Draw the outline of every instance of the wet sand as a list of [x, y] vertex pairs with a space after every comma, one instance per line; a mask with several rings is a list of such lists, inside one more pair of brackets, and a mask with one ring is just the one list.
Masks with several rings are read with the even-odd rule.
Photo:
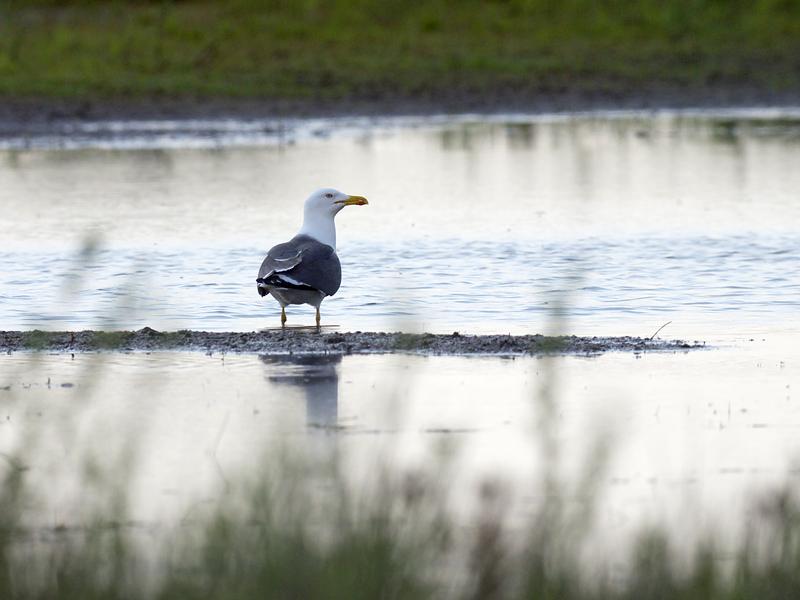
[[137, 331], [78, 331], [74, 332], [14, 331], [0, 331], [0, 351], [8, 353], [29, 350], [56, 352], [87, 352], [99, 350], [132, 351], [203, 351], [211, 353], [306, 354], [377, 354], [400, 353], [461, 356], [470, 355], [498, 355], [515, 356], [552, 354], [565, 355], [594, 355], [612, 351], [623, 352], [682, 351], [707, 347], [704, 343], [634, 337], [595, 337], [528, 335], [463, 335], [457, 332], [447, 335], [426, 333], [422, 334], [374, 332], [317, 332], [315, 328], [291, 328], [253, 332], [209, 332], [184, 330], [173, 332], [162, 332], [146, 327]]

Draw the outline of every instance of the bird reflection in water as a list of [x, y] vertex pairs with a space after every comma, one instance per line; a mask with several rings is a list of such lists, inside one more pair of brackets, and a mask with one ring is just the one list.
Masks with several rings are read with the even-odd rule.
[[280, 385], [296, 386], [302, 389], [306, 400], [306, 424], [310, 427], [333, 429], [338, 427], [338, 399], [339, 365], [342, 359], [342, 355], [261, 355], [260, 359], [267, 367], [267, 381]]

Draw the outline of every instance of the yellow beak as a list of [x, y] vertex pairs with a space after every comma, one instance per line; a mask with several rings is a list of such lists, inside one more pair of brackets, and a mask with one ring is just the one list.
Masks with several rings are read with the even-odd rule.
[[345, 200], [341, 200], [334, 202], [336, 203], [346, 205], [344, 206], [351, 205], [367, 205], [368, 203], [367, 199], [361, 196], [350, 196]]

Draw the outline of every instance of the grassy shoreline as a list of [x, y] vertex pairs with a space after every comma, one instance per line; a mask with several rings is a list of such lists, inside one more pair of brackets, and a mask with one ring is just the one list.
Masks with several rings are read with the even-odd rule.
[[757, 0], [750, 3], [705, 1], [663, 3], [641, 0], [620, 4], [609, 0], [595, 2], [526, 0], [405, 3], [397, 1], [350, 0], [290, 2], [245, 0], [168, 2], [11, 0], [0, 7], [0, 103], [11, 116], [133, 114], [169, 113], [185, 106], [190, 113], [232, 113], [241, 110], [293, 113], [362, 112], [372, 107], [383, 112], [561, 106], [576, 108], [601, 105], [696, 104], [705, 100], [719, 104], [789, 102], [800, 97], [800, 4], [775, 0]]

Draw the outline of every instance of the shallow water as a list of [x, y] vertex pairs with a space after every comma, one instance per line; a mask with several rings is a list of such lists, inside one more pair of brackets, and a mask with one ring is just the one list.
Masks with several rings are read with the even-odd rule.
[[[0, 291], [0, 323], [6, 328], [152, 327], [166, 329], [252, 330], [277, 324], [276, 303], [257, 297], [253, 279], [267, 248], [290, 237], [299, 225], [302, 200], [314, 188], [327, 184], [370, 197], [369, 207], [350, 207], [336, 219], [344, 278], [340, 293], [324, 303], [324, 322], [349, 330], [416, 328], [434, 331], [535, 332], [546, 328], [555, 302], [568, 306], [569, 327], [578, 333], [649, 335], [665, 321], [673, 322], [664, 334], [711, 339], [727, 334], [732, 321], [747, 331], [800, 315], [800, 169], [800, 116], [793, 112], [747, 111], [727, 114], [680, 113], [481, 117], [289, 122], [281, 136], [257, 137], [258, 123], [232, 122], [98, 125], [52, 138], [27, 137], [30, 149], [8, 137], [0, 154], [0, 197], [4, 238], [0, 253], [4, 283]], [[80, 257], [77, 250], [90, 231], [101, 241], [98, 254]], [[312, 323], [312, 308], [291, 308], [290, 324]], [[211, 126], [236, 134], [208, 135]]]
[[[122, 472], [117, 463], [134, 465], [128, 473], [131, 517], [135, 522], [170, 522], [209, 502], [239, 478], [261, 472], [280, 448], [293, 448], [321, 460], [340, 455], [345, 471], [357, 486], [374, 481], [388, 464], [397, 469], [432, 468], [431, 451], [445, 442], [452, 452], [450, 487], [462, 509], [470, 506], [480, 481], [508, 482], [523, 514], [542, 500], [542, 469], [556, 466], [570, 490], [587, 464], [598, 440], [608, 440], [611, 452], [593, 496], [597, 506], [597, 529], [606, 546], [624, 546], [644, 523], [659, 522], [685, 543], [714, 528], [724, 545], [737, 536], [762, 492], [800, 479], [800, 415], [796, 394], [800, 381], [800, 364], [775, 351], [767, 341], [755, 340], [736, 348], [636, 356], [614, 352], [597, 358], [519, 359], [391, 356], [307, 357], [208, 356], [192, 353], [45, 355], [33, 360], [25, 353], [4, 357], [0, 395], [0, 452], [7, 453], [22, 445], [36, 450], [23, 458], [33, 480], [48, 491], [45, 524], [74, 523], [86, 498], [83, 463], [87, 455], [112, 472]], [[546, 425], [561, 449], [559, 459], [543, 454], [539, 429], [544, 386], [552, 390], [557, 413]], [[124, 463], [126, 450], [135, 458]], [[562, 501], [573, 501], [569, 490]]]
[[[252, 472], [265, 445], [280, 440], [325, 456], [344, 450], [352, 477], [371, 477], [370, 459], [384, 451], [402, 465], [425, 464], [437, 441], [457, 442], [460, 469], [455, 485], [469, 491], [484, 476], [508, 478], [524, 500], [536, 501], [535, 480], [543, 464], [536, 448], [537, 389], [556, 377], [557, 423], [566, 474], [578, 473], [596, 436], [608, 431], [614, 451], [598, 497], [600, 530], [615, 540], [651, 519], [660, 519], [683, 536], [698, 535], [713, 524], [734, 532], [759, 494], [800, 476], [797, 341], [800, 329], [800, 119], [797, 112], [748, 111], [728, 114], [680, 113], [481, 117], [293, 123], [277, 136], [252, 124], [131, 125], [0, 142], [0, 276], [0, 329], [136, 327], [250, 330], [277, 325], [277, 306], [256, 296], [254, 277], [266, 249], [295, 232], [304, 195], [317, 186], [330, 185], [370, 198], [370, 206], [349, 208], [338, 217], [339, 251], [345, 273], [341, 291], [323, 304], [323, 321], [346, 330], [421, 329], [435, 331], [649, 335], [670, 320], [661, 336], [705, 340], [713, 349], [685, 353], [527, 359], [362, 356], [291, 359], [190, 354], [0, 356], [0, 452], [39, 438], [43, 449], [30, 472], [52, 490], [54, 523], [69, 519], [68, 507], [81, 501], [78, 464], [87, 450], [112, 461], [120, 441], [136, 439], [139, 445], [132, 508], [143, 519], [174, 518], [208, 499], [235, 474]], [[307, 307], [289, 309], [290, 324], [311, 324], [314, 312]], [[99, 245], [81, 254], [78, 250], [90, 232]]]

